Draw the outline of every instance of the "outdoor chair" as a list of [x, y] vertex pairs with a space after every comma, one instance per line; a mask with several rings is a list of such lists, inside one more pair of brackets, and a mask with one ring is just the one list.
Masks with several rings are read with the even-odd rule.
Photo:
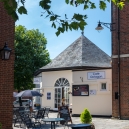
[[35, 121], [39, 121], [39, 120], [44, 118], [45, 110], [44, 108], [40, 109], [39, 109], [36, 114], [35, 112], [31, 117], [32, 118], [36, 119], [35, 120]]
[[19, 111], [21, 111], [25, 110], [25, 107], [21, 107], [23, 106], [19, 107]]
[[29, 116], [30, 115], [24, 114], [22, 117], [22, 119], [25, 127], [26, 125], [27, 129], [33, 128], [33, 129], [37, 128], [40, 129], [41, 127], [41, 123], [39, 122], [33, 122]]
[[49, 119], [49, 116], [48, 115], [51, 107], [47, 106], [46, 108], [45, 106], [45, 112], [44, 117], [48, 117]]
[[[69, 114], [68, 113], [64, 114], [66, 113], [60, 113], [60, 118], [64, 118], [64, 121], [61, 121], [60, 124], [64, 125], [64, 129], [65, 129], [66, 125], [68, 128], [72, 125], [67, 123], [71, 121]], [[71, 122], [71, 123], [72, 123], [73, 122]]]
[[[21, 124], [24, 123], [22, 121], [22, 117], [23, 113], [21, 113], [20, 114], [19, 109], [15, 109], [17, 110], [13, 110], [13, 117], [14, 127], [19, 127], [20, 126], [21, 128]], [[18, 124], [20, 125], [17, 125]]]

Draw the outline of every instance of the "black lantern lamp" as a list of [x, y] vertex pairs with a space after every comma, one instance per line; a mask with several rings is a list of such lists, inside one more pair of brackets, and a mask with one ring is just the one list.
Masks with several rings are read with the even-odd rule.
[[3, 48], [3, 49], [0, 50], [0, 52], [2, 60], [8, 60], [10, 56], [11, 50], [7, 45], [7, 44], [6, 42]]
[[99, 31], [104, 29], [101, 25], [100, 21], [99, 20], [98, 25], [95, 29]]
[[113, 27], [114, 26], [112, 25], [116, 23], [107, 23], [101, 22], [99, 20], [98, 25], [95, 29], [99, 31], [103, 30], [104, 28], [100, 25], [102, 25], [110, 29], [110, 31], [114, 31]]

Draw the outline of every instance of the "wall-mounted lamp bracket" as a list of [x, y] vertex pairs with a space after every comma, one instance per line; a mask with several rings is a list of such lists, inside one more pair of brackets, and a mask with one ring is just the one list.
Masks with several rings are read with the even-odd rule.
[[116, 24], [114, 23], [108, 23], [100, 22], [99, 20], [98, 25], [98, 26], [94, 29], [99, 30], [105, 29], [100, 25], [102, 25], [110, 29], [110, 31], [114, 31], [116, 29], [113, 29], [113, 24]]

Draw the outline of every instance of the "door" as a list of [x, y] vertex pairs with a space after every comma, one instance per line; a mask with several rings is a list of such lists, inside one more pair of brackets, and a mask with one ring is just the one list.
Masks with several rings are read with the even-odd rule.
[[55, 108], [59, 108], [57, 107], [61, 106], [62, 98], [62, 87], [56, 87], [55, 90]]
[[55, 86], [55, 100], [54, 105], [55, 103], [54, 107], [57, 108], [62, 105], [62, 100], [64, 97], [65, 101], [65, 105], [69, 105], [69, 93], [68, 95], [69, 87], [70, 86], [68, 80], [65, 78], [60, 78], [56, 81]]
[[69, 105], [69, 97], [68, 90], [69, 92], [69, 87], [63, 87], [63, 94], [62, 92], [64, 99], [65, 97], [65, 105]]

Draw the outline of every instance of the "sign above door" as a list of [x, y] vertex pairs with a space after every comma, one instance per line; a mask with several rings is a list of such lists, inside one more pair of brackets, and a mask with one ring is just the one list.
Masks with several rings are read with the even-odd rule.
[[90, 80], [103, 79], [105, 79], [105, 72], [103, 71], [99, 72], [88, 72], [87, 75], [87, 79]]

